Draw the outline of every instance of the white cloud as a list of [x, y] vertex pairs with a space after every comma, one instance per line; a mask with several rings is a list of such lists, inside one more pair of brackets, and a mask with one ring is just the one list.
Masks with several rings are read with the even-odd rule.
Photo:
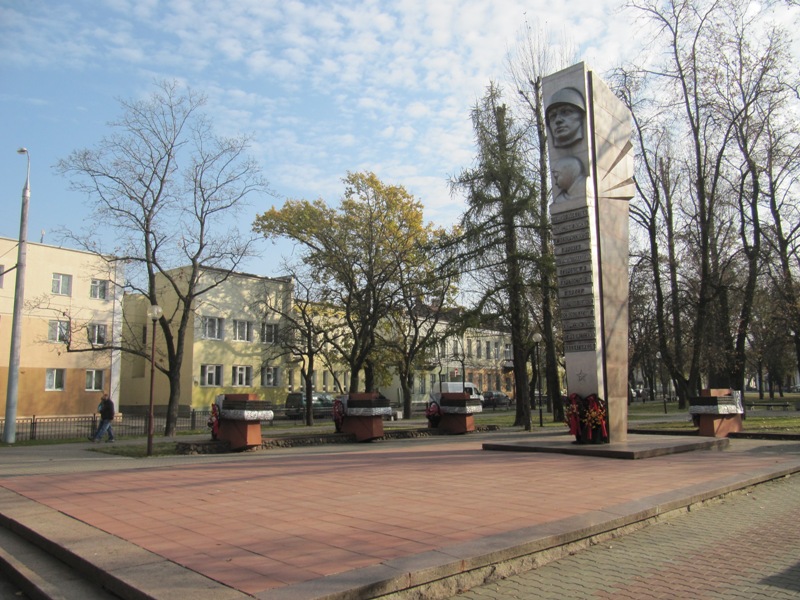
[[[556, 32], [566, 25], [595, 67], [606, 69], [632, 40], [623, 17], [608, 18], [616, 0], [553, 3], [542, 0], [249, 0], [28, 0], [0, 5], [0, 75], [9, 82], [30, 71], [30, 81], [12, 96], [0, 96], [2, 107], [31, 110], [23, 98], [40, 98], [44, 112], [36, 121], [50, 125], [44, 136], [60, 135], [54, 124], [66, 121], [59, 92], [44, 85], [56, 73], [81, 90], [81, 111], [70, 110], [69, 119], [97, 118], [99, 102], [111, 113], [118, 112], [113, 98], [144, 95], [152, 91], [152, 79], [178, 78], [210, 96], [208, 111], [223, 134], [254, 133], [253, 151], [279, 196], [339, 198], [344, 172], [364, 168], [405, 186], [426, 204], [426, 217], [445, 224], [456, 221], [464, 201], [451, 197], [446, 179], [472, 163], [474, 151], [469, 111], [491, 81], [505, 79], [505, 55], [527, 19], [532, 26], [541, 18]], [[86, 121], [82, 133], [87, 140], [66, 139], [63, 144], [87, 146], [107, 132]]]

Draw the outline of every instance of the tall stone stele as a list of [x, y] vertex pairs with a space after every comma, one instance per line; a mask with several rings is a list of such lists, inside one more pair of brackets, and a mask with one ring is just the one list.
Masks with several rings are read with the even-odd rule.
[[594, 393], [607, 402], [609, 442], [625, 442], [627, 435], [628, 366], [628, 238], [629, 201], [634, 194], [630, 112], [597, 76], [581, 63], [544, 78], [542, 86], [547, 125], [553, 196], [550, 208], [557, 270], [558, 292], [563, 327], [568, 394], [576, 393], [583, 397]]

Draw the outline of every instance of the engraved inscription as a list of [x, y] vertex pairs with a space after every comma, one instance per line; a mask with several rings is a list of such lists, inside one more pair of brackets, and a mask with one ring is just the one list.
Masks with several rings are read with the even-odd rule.
[[565, 343], [565, 352], [577, 352], [592, 351], [596, 351], [596, 342], [592, 341], [593, 342], [583, 342]]
[[571, 221], [560, 224], [552, 225], [552, 231], [554, 235], [558, 235], [584, 229], [588, 229], [589, 225], [588, 221]]
[[594, 311], [593, 307], [580, 307], [582, 308], [563, 309], [561, 313], [562, 320], [577, 319], [593, 319], [594, 315]]
[[587, 319], [576, 319], [564, 320], [562, 324], [565, 331], [569, 330], [590, 329], [594, 330], [595, 322], [593, 318]]
[[556, 256], [556, 265], [559, 266], [570, 264], [581, 263], [585, 262], [590, 264], [591, 260], [591, 253], [587, 251], [583, 252], [560, 256]]
[[560, 288], [559, 291], [559, 298], [572, 298], [578, 296], [592, 296], [592, 286], [578, 286], [580, 287]]
[[556, 270], [559, 277], [565, 277], [567, 276], [585, 273], [591, 273], [591, 265], [587, 263], [585, 264], [579, 264], [560, 267]]
[[563, 335], [564, 335], [564, 343], [568, 342], [590, 340], [595, 340], [595, 334], [594, 330], [583, 330], [579, 331], [565, 331]]
[[582, 208], [560, 212], [552, 211], [551, 218], [553, 224], [562, 223], [566, 221], [581, 219], [588, 220], [589, 212], [588, 207], [582, 207]]
[[559, 278], [558, 282], [559, 286], [564, 287], [580, 285], [590, 285], [592, 282], [592, 273], [587, 273], [585, 274], [577, 275], [569, 277], [565, 277]]
[[559, 236], [554, 236], [554, 243], [557, 245], [564, 244], [568, 244], [582, 240], [586, 240], [590, 239], [590, 232], [588, 228], [586, 228], [568, 234], [564, 234]]
[[557, 256], [567, 254], [578, 252], [589, 251], [591, 248], [591, 244], [589, 240], [579, 242], [567, 245], [555, 245], [555, 253]]
[[565, 298], [560, 301], [560, 306], [564, 309], [583, 307], [590, 307], [594, 306], [594, 300], [593, 296], [581, 296], [583, 297]]

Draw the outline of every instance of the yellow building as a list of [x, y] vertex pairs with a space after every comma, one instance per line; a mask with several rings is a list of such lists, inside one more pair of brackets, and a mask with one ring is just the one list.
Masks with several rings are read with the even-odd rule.
[[[426, 404], [430, 393], [438, 390], [438, 382], [472, 382], [482, 392], [491, 390], [502, 391], [512, 398], [515, 398], [513, 376], [513, 359], [510, 333], [496, 328], [469, 328], [461, 335], [445, 334], [451, 322], [445, 319], [436, 324], [437, 330], [442, 332], [437, 336], [438, 343], [425, 354], [424, 367], [414, 372], [414, 383], [412, 391], [412, 404], [417, 406]], [[399, 379], [395, 374], [390, 384], [380, 388], [381, 393], [397, 404], [402, 402], [402, 394]]]
[[[286, 368], [286, 361], [275, 348], [280, 320], [278, 315], [266, 308], [267, 303], [282, 306], [291, 306], [291, 284], [288, 278], [271, 278], [243, 273], [228, 274], [221, 270], [205, 269], [199, 285], [200, 290], [219, 280], [224, 280], [202, 295], [193, 306], [186, 335], [181, 377], [180, 408], [208, 409], [218, 394], [256, 394], [261, 398], [280, 405], [284, 402], [291, 374]], [[122, 389], [120, 404], [122, 410], [136, 411], [149, 404], [151, 364], [146, 357], [124, 352], [122, 360]], [[126, 346], [149, 353], [153, 330], [147, 311], [150, 303], [140, 295], [125, 295], [124, 304]], [[177, 296], [162, 276], [157, 282], [158, 302], [168, 318], [176, 308]], [[156, 370], [154, 385], [154, 402], [157, 414], [164, 411], [169, 399], [169, 384], [165, 375]], [[161, 329], [156, 327], [156, 364], [167, 364]], [[178, 282], [187, 267], [169, 272]]]
[[[119, 337], [121, 321], [121, 295], [116, 283], [122, 277], [106, 260], [92, 253], [29, 242], [27, 248], [25, 299], [21, 324], [21, 341], [17, 412], [18, 417], [53, 415], [90, 414], [95, 412], [102, 393], [106, 390], [117, 403], [120, 386], [119, 367], [119, 353], [111, 348]], [[0, 237], [0, 302], [0, 397], [5, 411], [16, 274], [17, 240]]]

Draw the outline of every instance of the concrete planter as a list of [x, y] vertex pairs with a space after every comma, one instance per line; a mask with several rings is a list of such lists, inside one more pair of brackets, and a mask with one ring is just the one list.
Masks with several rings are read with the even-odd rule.
[[383, 424], [383, 415], [391, 415], [391, 408], [388, 399], [382, 397], [377, 393], [351, 393], [348, 397], [341, 432], [347, 434], [353, 434], [358, 442], [368, 441], [383, 437], [384, 433]]

